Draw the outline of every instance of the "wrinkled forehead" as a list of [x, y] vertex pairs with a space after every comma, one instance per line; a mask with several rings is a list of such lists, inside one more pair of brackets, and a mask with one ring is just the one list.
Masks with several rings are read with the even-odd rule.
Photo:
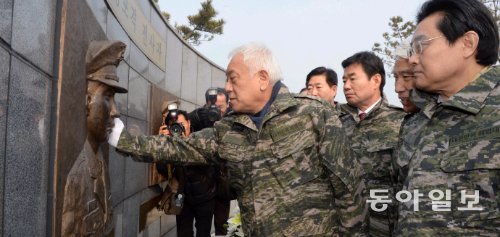
[[362, 64], [356, 62], [344, 68], [343, 78], [347, 78], [353, 76], [367, 76], [367, 73], [366, 73]]
[[240, 66], [245, 65], [243, 54], [239, 53], [235, 55], [231, 58], [231, 59], [227, 67], [227, 71], [229, 74], [229, 71], [233, 68]]
[[412, 66], [409, 61], [408, 59], [403, 58], [399, 58], [399, 59], [395, 61], [393, 71], [403, 70], [410, 69]]
[[438, 28], [438, 24], [443, 18], [443, 13], [439, 12], [432, 14], [422, 20], [416, 27], [415, 32], [413, 35], [411, 42], [415, 42], [420, 40], [424, 40], [437, 35], [442, 33]]
[[311, 76], [307, 84], [310, 85], [314, 85], [325, 84], [327, 83], [326, 78], [326, 74], [319, 74], [317, 75]]
[[398, 68], [394, 68], [393, 72], [391, 72], [395, 75], [409, 76], [414, 75], [414, 71], [413, 71], [412, 67], [402, 67]]

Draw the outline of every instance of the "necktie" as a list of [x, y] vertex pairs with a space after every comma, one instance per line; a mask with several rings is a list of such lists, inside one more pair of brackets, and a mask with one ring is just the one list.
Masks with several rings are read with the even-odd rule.
[[358, 115], [361, 122], [367, 115], [365, 112], [360, 112], [362, 113], [358, 113], [360, 114]]

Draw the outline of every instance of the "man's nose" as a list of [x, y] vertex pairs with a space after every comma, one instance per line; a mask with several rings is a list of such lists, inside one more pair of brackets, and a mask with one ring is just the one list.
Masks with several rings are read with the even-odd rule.
[[110, 107], [111, 105], [110, 113], [110, 117], [112, 118], [116, 118], [120, 117], [120, 113], [119, 112], [114, 98], [112, 98], [111, 101]]
[[225, 91], [229, 93], [231, 90], [232, 92], [232, 86], [230, 82], [228, 81], [230, 80], [227, 80], [225, 86]]
[[351, 89], [350, 84], [350, 83], [347, 79], [344, 83], [343, 87], [344, 91], [350, 90]]
[[318, 90], [316, 88], [312, 88], [310, 94], [314, 96], [317, 96], [318, 94]]
[[419, 55], [417, 54], [411, 54], [409, 58], [408, 59], [409, 63], [413, 66], [417, 65], [419, 61]]
[[405, 87], [402, 79], [396, 79], [395, 86], [395, 92], [398, 93], [404, 92], [406, 89]]

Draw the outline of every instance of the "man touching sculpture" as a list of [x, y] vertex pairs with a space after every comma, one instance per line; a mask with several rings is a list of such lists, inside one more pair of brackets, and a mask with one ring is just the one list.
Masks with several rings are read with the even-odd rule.
[[112, 220], [112, 210], [108, 170], [101, 148], [102, 143], [107, 141], [111, 129], [114, 125], [113, 119], [120, 116], [116, 106], [114, 98], [114, 93], [126, 93], [128, 90], [119, 85], [119, 79], [116, 73], [116, 69], [123, 57], [126, 45], [119, 41], [92, 41], [89, 46], [86, 57], [86, 77], [87, 83], [86, 106], [86, 116], [87, 136], [83, 147], [68, 175], [64, 193], [64, 198], [61, 236], [104, 236], [110, 233]]
[[362, 167], [350, 150], [340, 121], [336, 112], [327, 103], [311, 97], [293, 95], [281, 81], [282, 77], [276, 60], [271, 51], [263, 45], [252, 43], [237, 48], [230, 55], [231, 59], [226, 72], [227, 79], [225, 89], [228, 93], [233, 111], [209, 128], [193, 133], [186, 141], [175, 137], [135, 136], [124, 130], [124, 125], [119, 119], [115, 119], [115, 126], [108, 142], [120, 152], [131, 156], [135, 161], [150, 162], [159, 162], [163, 160], [177, 164], [219, 164], [226, 161], [229, 172], [230, 187], [234, 189], [240, 206], [243, 231], [245, 236], [364, 236], [365, 230], [366, 203], [362, 195], [365, 186], [362, 177]]

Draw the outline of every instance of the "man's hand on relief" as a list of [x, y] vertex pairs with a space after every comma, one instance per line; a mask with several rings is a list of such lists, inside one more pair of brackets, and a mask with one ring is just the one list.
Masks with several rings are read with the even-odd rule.
[[114, 127], [113, 127], [111, 132], [109, 135], [108, 142], [111, 146], [116, 147], [118, 143], [119, 138], [123, 129], [124, 129], [124, 123], [118, 118], [114, 118]]

